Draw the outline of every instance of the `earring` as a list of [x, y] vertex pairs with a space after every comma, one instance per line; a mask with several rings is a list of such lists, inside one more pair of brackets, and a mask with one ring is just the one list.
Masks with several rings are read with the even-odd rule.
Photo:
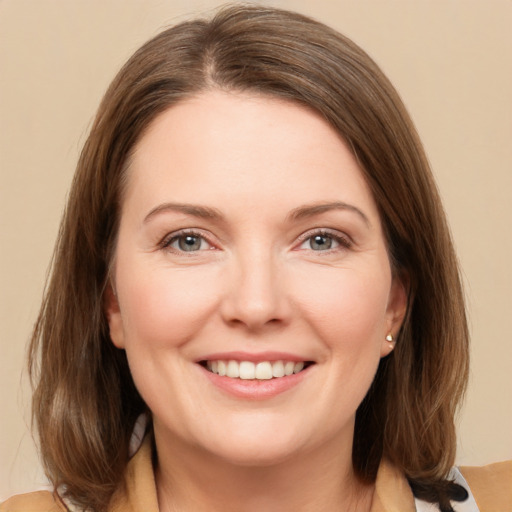
[[394, 342], [394, 338], [392, 334], [390, 332], [386, 337], [385, 339], [390, 343], [393, 343]]

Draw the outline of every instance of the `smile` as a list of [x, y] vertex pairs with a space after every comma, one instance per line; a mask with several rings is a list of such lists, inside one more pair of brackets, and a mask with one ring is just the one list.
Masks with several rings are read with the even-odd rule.
[[267, 380], [276, 379], [296, 374], [300, 372], [312, 363], [305, 361], [298, 362], [281, 360], [275, 361], [264, 361], [258, 362], [230, 360], [209, 360], [204, 362], [204, 366], [211, 372], [218, 375], [235, 379], [250, 380]]

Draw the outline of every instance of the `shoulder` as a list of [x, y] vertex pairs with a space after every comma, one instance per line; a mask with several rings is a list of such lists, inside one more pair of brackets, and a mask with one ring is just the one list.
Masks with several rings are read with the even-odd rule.
[[61, 502], [49, 491], [38, 491], [29, 493], [17, 495], [10, 498], [6, 501], [0, 504], [0, 512], [64, 512], [67, 510]]
[[459, 468], [471, 491], [479, 508], [480, 512], [493, 512], [497, 511], [512, 512], [512, 460], [491, 464], [486, 466], [476, 467], [464, 466]]

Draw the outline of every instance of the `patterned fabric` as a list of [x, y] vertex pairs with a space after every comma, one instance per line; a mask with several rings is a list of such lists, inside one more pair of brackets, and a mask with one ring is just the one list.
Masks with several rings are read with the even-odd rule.
[[[452, 502], [452, 506], [455, 512], [480, 512], [469, 486], [458, 468], [454, 466], [449, 474], [449, 479], [465, 488], [468, 493], [468, 498], [462, 502]], [[436, 505], [416, 498], [415, 500], [416, 512], [439, 512], [439, 507]]]

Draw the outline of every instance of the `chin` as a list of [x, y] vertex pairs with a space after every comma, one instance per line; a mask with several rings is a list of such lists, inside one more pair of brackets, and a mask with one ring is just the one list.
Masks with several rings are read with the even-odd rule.
[[298, 425], [286, 427], [286, 423], [280, 421], [277, 425], [273, 422], [262, 422], [251, 428], [227, 428], [222, 430], [219, 435], [211, 434], [207, 442], [202, 445], [212, 454], [231, 464], [248, 467], [278, 465], [296, 457], [308, 450], [313, 443], [313, 432], [307, 432]]
[[249, 443], [233, 443], [228, 447], [217, 447], [215, 454], [227, 463], [238, 466], [245, 467], [265, 467], [278, 465], [294, 458], [294, 456], [298, 456], [297, 446], [286, 444], [269, 443], [268, 441], [254, 442], [254, 440]]

